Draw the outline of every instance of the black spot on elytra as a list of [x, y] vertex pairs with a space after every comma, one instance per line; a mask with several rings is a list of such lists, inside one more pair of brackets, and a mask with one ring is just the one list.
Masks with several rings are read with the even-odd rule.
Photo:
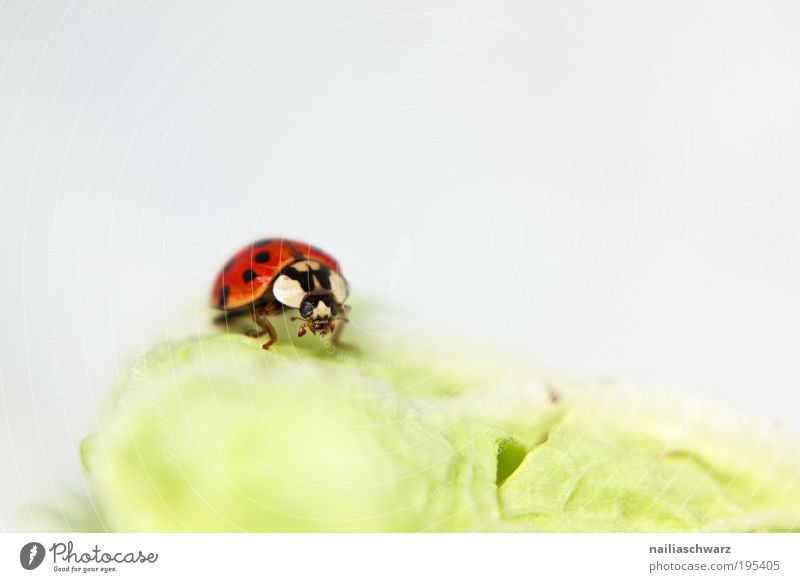
[[244, 283], [249, 283], [258, 276], [256, 272], [251, 269], [248, 268], [243, 272], [242, 277]]
[[303, 291], [307, 293], [315, 289], [315, 285], [312, 271], [301, 272], [291, 266], [290, 266], [282, 271], [282, 274], [298, 282], [303, 290]]
[[230, 289], [228, 285], [224, 285], [221, 290], [219, 296], [219, 305], [222, 309], [226, 306]]
[[270, 253], [267, 251], [260, 251], [254, 255], [254, 261], [257, 263], [268, 263], [270, 260]]

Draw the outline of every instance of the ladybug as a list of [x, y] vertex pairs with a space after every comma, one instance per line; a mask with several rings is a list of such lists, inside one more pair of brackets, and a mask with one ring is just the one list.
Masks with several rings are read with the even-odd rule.
[[289, 308], [298, 308], [300, 317], [293, 317], [292, 320], [301, 320], [298, 336], [302, 337], [308, 331], [321, 336], [331, 335], [333, 345], [340, 345], [337, 341], [344, 324], [336, 326], [335, 321], [347, 322], [346, 314], [350, 308], [344, 304], [348, 295], [348, 285], [340, 273], [339, 265], [333, 257], [308, 243], [281, 238], [271, 238], [257, 241], [242, 249], [231, 258], [216, 277], [211, 298], [212, 306], [224, 312], [217, 320], [226, 321], [231, 316], [250, 313], [259, 328], [248, 334], [258, 338], [267, 333], [270, 339], [262, 346], [266, 351], [277, 341], [277, 333], [267, 317]]

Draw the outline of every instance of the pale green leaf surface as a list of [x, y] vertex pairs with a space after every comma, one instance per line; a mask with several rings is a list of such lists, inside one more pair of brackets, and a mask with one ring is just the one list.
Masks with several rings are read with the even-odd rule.
[[612, 384], [564, 384], [478, 346], [420, 350], [412, 343], [361, 337], [354, 333], [362, 352], [328, 352], [317, 342], [281, 342], [268, 353], [256, 341], [237, 334], [214, 335], [156, 349], [134, 365], [124, 388], [114, 399], [98, 432], [83, 443], [82, 455], [104, 525], [115, 531], [788, 531], [800, 529], [800, 460], [797, 443], [778, 430], [694, 397]]

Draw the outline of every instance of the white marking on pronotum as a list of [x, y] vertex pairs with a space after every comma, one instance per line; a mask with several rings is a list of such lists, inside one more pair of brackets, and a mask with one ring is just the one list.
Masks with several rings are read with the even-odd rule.
[[330, 275], [331, 290], [337, 303], [344, 303], [348, 295], [348, 287], [346, 281], [337, 273], [331, 270]]
[[[348, 295], [348, 285], [342, 276], [317, 262], [308, 260], [309, 261], [299, 261], [290, 265], [294, 270], [301, 273], [311, 273], [315, 289], [323, 288], [318, 272], [327, 271], [330, 283], [330, 289], [337, 303], [344, 303]], [[273, 296], [281, 303], [290, 307], [299, 307], [306, 293], [298, 281], [286, 275], [279, 275], [275, 281], [273, 288]]]
[[290, 265], [299, 272], [303, 272], [314, 271], [320, 270], [321, 266], [318, 262], [314, 261], [300, 261]]

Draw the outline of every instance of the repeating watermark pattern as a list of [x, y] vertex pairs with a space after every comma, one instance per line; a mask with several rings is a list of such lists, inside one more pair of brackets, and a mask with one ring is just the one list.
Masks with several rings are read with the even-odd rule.
[[[203, 180], [198, 193], [194, 207], [194, 214], [191, 224], [191, 233], [192, 249], [201, 249], [204, 238], [208, 236], [209, 223], [208, 219], [209, 209], [212, 201], [217, 194], [215, 187], [216, 176], [212, 175], [207, 175]], [[202, 254], [196, 250], [192, 252], [192, 266], [199, 272], [205, 263], [201, 260]]]
[[414, 253], [412, 239], [410, 234], [406, 234], [395, 246], [392, 253], [391, 272], [391, 278], [389, 288], [390, 291], [394, 291], [397, 285], [400, 281], [406, 270], [407, 266], [411, 263]]
[[52, 364], [53, 378], [53, 394], [59, 397], [63, 396], [65, 389], [63, 360], [62, 355], [62, 346], [63, 342], [59, 334], [59, 324], [62, 323], [59, 317], [59, 312], [62, 307], [59, 292], [59, 279], [56, 275], [60, 249], [52, 247], [47, 251], [46, 272], [46, 295], [48, 330], [46, 337], [46, 343]]
[[668, 76], [664, 66], [659, 62], [654, 62], [653, 68], [659, 84], [664, 90], [672, 108], [672, 114], [675, 126], [680, 138], [680, 145], [683, 161], [683, 174], [689, 187], [693, 190], [696, 184], [696, 166], [691, 127], [685, 110], [674, 84]]
[[467, 24], [479, 26], [493, 32], [500, 33], [510, 37], [528, 39], [528, 32], [524, 29], [515, 24], [486, 15], [472, 12], [465, 12], [453, 10], [405, 10], [401, 9], [398, 14], [399, 19], [413, 20], [429, 22]]
[[101, 22], [102, 18], [112, 9], [119, 4], [120, 0], [94, 0], [87, 12], [88, 16], [97, 22]]
[[136, 551], [125, 551], [109, 552], [102, 549], [96, 544], [87, 550], [77, 550], [72, 541], [53, 543], [49, 549], [45, 549], [44, 545], [38, 542], [29, 542], [20, 549], [20, 565], [27, 570], [33, 570], [41, 566], [49, 553], [52, 560], [52, 570], [56, 572], [84, 573], [109, 573], [119, 571], [118, 566], [124, 564], [154, 564], [158, 559], [159, 553]]
[[568, 9], [563, 9], [559, 14], [557, 19], [574, 38], [583, 44], [586, 49], [597, 57], [606, 65], [613, 70], [623, 75], [629, 75], [629, 71], [616, 59], [601, 49], [600, 46], [592, 33], [584, 29], [581, 25], [579, 15]]
[[250, 0], [243, 0], [232, 4], [228, 9], [200, 30], [193, 40], [179, 48], [176, 53], [163, 68], [146, 96], [142, 105], [137, 112], [138, 117], [142, 120], [146, 119], [147, 115], [169, 83], [170, 80], [181, 67], [187, 58], [203, 44], [222, 26], [242, 10], [243, 5], [249, 4]]
[[319, 338], [328, 356], [334, 356], [343, 364], [347, 366], [364, 370], [384, 370], [396, 368], [403, 368], [408, 366], [408, 362], [403, 359], [379, 359], [364, 357], [360, 352], [356, 351], [348, 344], [338, 346], [333, 340], [332, 335], [328, 334]]
[[566, 172], [571, 173], [575, 170], [575, 166], [562, 140], [548, 127], [542, 124], [539, 114], [530, 103], [518, 98], [506, 89], [493, 84], [486, 83], [477, 79], [458, 76], [452, 76], [449, 80], [461, 87], [490, 97], [497, 100], [506, 108], [515, 110], [535, 125], [539, 134], [546, 138], [558, 156], [561, 167]]
[[22, 88], [19, 93], [14, 105], [8, 125], [3, 133], [2, 144], [0, 151], [0, 194], [4, 193], [6, 180], [6, 171], [10, 165], [17, 137], [22, 127], [28, 100], [29, 94], [27, 89]]
[[305, 179], [299, 189], [299, 195], [301, 196], [307, 193], [324, 174], [334, 167], [349, 159], [354, 157], [360, 153], [368, 150], [372, 147], [371, 143], [366, 142], [351, 145], [339, 151], [333, 156], [317, 167], [309, 170]]
[[443, 483], [428, 492], [426, 496], [426, 500], [431, 500], [444, 495], [448, 495], [462, 485], [470, 484], [476, 477], [482, 473], [482, 467], [476, 463], [473, 463], [468, 470], [461, 471], [456, 478]]
[[[157, 420], [154, 429], [159, 431], [163, 438], [159, 451], [164, 459], [171, 464], [177, 464], [181, 460], [174, 431], [165, 411], [159, 388], [150, 381], [147, 372], [149, 363], [146, 355], [132, 365], [128, 380], [129, 384], [140, 386], [154, 408]], [[120, 402], [124, 405], [124, 393], [120, 398]]]

